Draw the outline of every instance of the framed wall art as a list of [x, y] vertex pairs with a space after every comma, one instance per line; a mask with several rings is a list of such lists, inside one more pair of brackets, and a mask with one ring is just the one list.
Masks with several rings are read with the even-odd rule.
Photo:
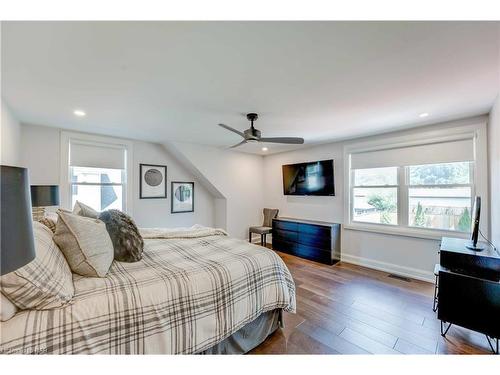
[[154, 199], [167, 198], [167, 166], [163, 165], [145, 164], [140, 164], [140, 199]]
[[172, 181], [171, 184], [171, 212], [174, 213], [190, 212], [194, 212], [194, 182], [180, 182]]

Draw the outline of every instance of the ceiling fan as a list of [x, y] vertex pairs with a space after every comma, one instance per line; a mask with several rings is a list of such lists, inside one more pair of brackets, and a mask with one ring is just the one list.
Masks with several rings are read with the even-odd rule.
[[270, 143], [293, 144], [304, 144], [304, 138], [294, 137], [275, 137], [269, 138], [261, 137], [261, 131], [255, 128], [254, 127], [254, 123], [258, 118], [258, 114], [254, 113], [248, 113], [246, 116], [251, 123], [251, 127], [243, 132], [237, 130], [227, 125], [219, 123], [218, 125], [241, 136], [243, 139], [241, 142], [230, 147], [231, 148], [235, 148], [248, 142], [266, 142]]

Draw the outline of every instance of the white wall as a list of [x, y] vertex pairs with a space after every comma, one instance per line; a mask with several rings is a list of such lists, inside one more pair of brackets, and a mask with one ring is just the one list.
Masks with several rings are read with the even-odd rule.
[[[134, 218], [138, 224], [144, 227], [173, 227], [190, 226], [196, 223], [208, 226], [214, 226], [215, 208], [215, 199], [204, 186], [175, 159], [162, 145], [143, 142], [134, 142], [134, 164], [134, 188], [133, 186], [134, 195], [133, 210]], [[168, 181], [167, 199], [139, 199], [139, 163], [148, 164], [152, 164], [167, 165], [167, 183]], [[171, 181], [195, 181], [194, 200], [194, 213], [179, 213], [171, 214]]]
[[[166, 150], [163, 145], [137, 141], [133, 141], [133, 182], [132, 187], [133, 191], [132, 210], [134, 218], [138, 226], [145, 227], [167, 227], [190, 226], [197, 223], [208, 226], [214, 226], [215, 202], [213, 195]], [[29, 168], [31, 184], [59, 184], [60, 178], [60, 148], [61, 130], [56, 128], [22, 124], [21, 128], [20, 145], [21, 165]], [[139, 163], [145, 163], [167, 165], [167, 177], [168, 187], [166, 199], [139, 199]], [[191, 213], [183, 213], [171, 214], [170, 209], [170, 181], [195, 181], [195, 211]]]
[[488, 135], [489, 145], [488, 149], [489, 153], [489, 169], [491, 219], [490, 224], [492, 241], [498, 249], [500, 246], [500, 93], [496, 99], [495, 103], [490, 113], [488, 128]]
[[1, 165], [19, 166], [20, 156], [20, 124], [13, 115], [10, 109], [2, 97], [1, 102], [1, 124], [0, 128], [1, 160]]
[[263, 166], [263, 158], [260, 156], [247, 154], [213, 147], [184, 143], [167, 144], [167, 147], [175, 148], [176, 153], [182, 154], [185, 161], [190, 164], [192, 169], [197, 169], [195, 173], [203, 175], [220, 195], [217, 205], [218, 214], [225, 210], [226, 215], [216, 218], [217, 223], [226, 221], [226, 228], [230, 235], [239, 238], [248, 238], [248, 226], [261, 224], [263, 219], [262, 212], [264, 205], [262, 176]]
[[30, 178], [31, 184], [38, 185], [59, 185], [60, 177], [60, 130], [56, 128], [26, 125], [21, 125], [21, 139], [20, 156], [21, 164], [29, 169]]
[[[342, 142], [326, 144], [295, 151], [271, 155], [264, 157], [264, 206], [280, 208], [280, 215], [333, 222], [344, 223], [344, 147], [350, 144], [370, 140], [384, 139], [390, 137], [412, 136], [425, 131], [446, 129], [458, 126], [466, 126], [470, 124], [482, 124], [483, 129], [488, 118], [483, 116], [477, 118], [469, 119], [428, 127]], [[426, 280], [432, 280], [433, 269], [437, 259], [439, 240], [409, 237], [353, 230], [342, 229], [342, 260]], [[314, 197], [300, 196], [296, 197], [283, 195], [281, 165], [286, 164], [307, 161], [321, 160], [322, 159], [335, 159], [335, 181], [336, 197]], [[487, 180], [485, 174], [482, 179]]]
[[[264, 157], [204, 146], [182, 143], [167, 143], [163, 145], [134, 141], [134, 193], [133, 208], [134, 216], [140, 226], [184, 226], [196, 223], [224, 227], [233, 237], [246, 238], [248, 226], [262, 222], [262, 207], [280, 208], [280, 215], [344, 223], [344, 147], [352, 143], [395, 136], [411, 136], [430, 129], [444, 130], [472, 123], [486, 123], [487, 116], [448, 123], [343, 142], [332, 143]], [[343, 230], [342, 235], [343, 260], [422, 279], [431, 280], [433, 267], [437, 260], [438, 240], [408, 237], [354, 230]], [[195, 214], [170, 214], [170, 200], [138, 200], [138, 163], [166, 164], [168, 168], [168, 180], [195, 180]], [[31, 168], [32, 183], [59, 183], [59, 129], [45, 127], [21, 125], [21, 164]], [[284, 196], [282, 191], [281, 168], [283, 164], [331, 158], [335, 159], [336, 197], [298, 197]], [[499, 147], [498, 100], [490, 118], [489, 134], [490, 140], [490, 169], [493, 213], [493, 234], [498, 244], [500, 214], [498, 208], [499, 194], [495, 193], [498, 189]], [[484, 174], [480, 180], [486, 179]]]

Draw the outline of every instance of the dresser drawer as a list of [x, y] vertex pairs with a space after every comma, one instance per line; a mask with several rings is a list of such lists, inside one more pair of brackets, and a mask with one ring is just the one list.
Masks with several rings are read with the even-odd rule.
[[321, 237], [326, 237], [330, 238], [331, 234], [331, 227], [329, 227], [317, 225], [305, 224], [302, 223], [298, 224], [298, 232], [306, 234]]
[[273, 228], [273, 232], [272, 233], [273, 239], [276, 238], [276, 239], [291, 242], [297, 242], [298, 238], [298, 233], [293, 231], [284, 230], [276, 228]]
[[297, 232], [298, 230], [298, 224], [295, 222], [284, 221], [278, 220], [273, 220], [273, 228], [284, 230]]
[[297, 244], [293, 242], [291, 242], [277, 238], [276, 239], [273, 235], [272, 244], [272, 249], [291, 254], [296, 254], [296, 248]]
[[332, 247], [331, 240], [330, 236], [322, 236], [311, 234], [302, 233], [298, 232], [297, 242], [301, 244], [314, 247], [324, 249], [322, 250], [330, 251], [331, 247]]
[[331, 252], [326, 250], [310, 246], [303, 245], [298, 243], [294, 250], [294, 254], [298, 256], [303, 257], [307, 259], [318, 261], [323, 263], [332, 264]]

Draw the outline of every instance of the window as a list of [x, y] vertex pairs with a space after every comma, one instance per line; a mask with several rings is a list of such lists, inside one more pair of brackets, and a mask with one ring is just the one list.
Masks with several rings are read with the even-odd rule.
[[465, 232], [470, 232], [471, 224], [471, 206], [474, 193], [473, 176], [473, 162], [455, 162], [451, 163], [428, 164], [392, 167], [352, 169], [351, 197], [351, 222], [391, 225], [415, 228]]
[[449, 129], [424, 140], [421, 133], [414, 141], [408, 137], [399, 138], [399, 143], [382, 144], [377, 140], [346, 146], [346, 158], [348, 165], [346, 172], [347, 191], [350, 197], [346, 201], [345, 211], [350, 228], [357, 229], [436, 238], [445, 234], [440, 232], [469, 233], [471, 229], [471, 209], [474, 196], [487, 194], [482, 187], [486, 184], [483, 177], [476, 183], [477, 174], [483, 176], [485, 168], [484, 137], [484, 129], [480, 131], [472, 127], [470, 132], [458, 131], [451, 135]]
[[466, 232], [470, 232], [471, 224], [471, 207], [473, 187], [472, 183], [471, 162], [460, 162], [456, 163], [436, 164], [413, 166], [406, 167], [408, 186], [409, 226]]
[[124, 210], [124, 189], [125, 181], [124, 170], [118, 169], [110, 169], [70, 166], [71, 192], [71, 205], [73, 207], [77, 200], [86, 204], [98, 211], [102, 211], [108, 209], [113, 209]]
[[102, 211], [108, 209], [118, 209], [124, 211], [126, 210], [126, 191], [127, 183], [126, 158], [127, 152], [125, 147], [120, 145], [91, 142], [86, 140], [76, 139], [70, 139], [69, 144], [69, 156], [68, 160], [69, 204], [73, 207], [77, 200], [89, 206], [98, 211]]
[[394, 225], [398, 225], [398, 212], [397, 208], [398, 202], [398, 167], [387, 167], [383, 168], [357, 169], [353, 171], [353, 190], [352, 194], [353, 200], [353, 221]]

